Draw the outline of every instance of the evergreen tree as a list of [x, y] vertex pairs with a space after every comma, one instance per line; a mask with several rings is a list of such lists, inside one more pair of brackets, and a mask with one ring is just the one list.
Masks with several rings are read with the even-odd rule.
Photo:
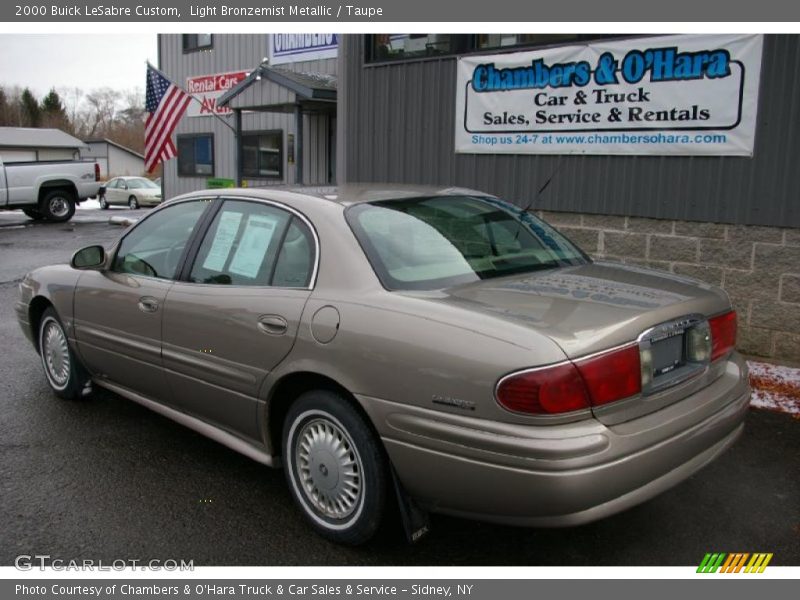
[[7, 96], [5, 90], [2, 88], [0, 88], [0, 126], [7, 126], [11, 125], [11, 118], [10, 109]]
[[32, 92], [27, 88], [25, 88], [22, 93], [20, 101], [21, 103], [24, 121], [25, 126], [32, 127], [39, 127], [41, 123], [41, 110], [38, 102]]
[[69, 131], [71, 129], [68, 117], [66, 111], [59, 95], [54, 88], [43, 98], [40, 109], [41, 111], [41, 125], [45, 127], [51, 127]]

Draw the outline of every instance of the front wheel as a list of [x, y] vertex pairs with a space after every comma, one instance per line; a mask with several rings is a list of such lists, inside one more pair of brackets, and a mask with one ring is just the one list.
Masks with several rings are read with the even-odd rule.
[[76, 206], [75, 198], [69, 190], [56, 189], [51, 191], [45, 195], [40, 202], [39, 211], [48, 221], [57, 222], [65, 222], [72, 218], [75, 212]]
[[66, 333], [63, 326], [54, 309], [50, 307], [45, 310], [41, 318], [38, 337], [40, 354], [47, 381], [54, 393], [59, 397], [65, 399], [78, 399], [83, 395], [83, 391], [89, 381], [89, 377], [69, 346]]
[[382, 448], [365, 419], [344, 397], [329, 391], [319, 390], [305, 393], [291, 406], [284, 421], [282, 452], [285, 464], [285, 474], [292, 496], [310, 523], [321, 535], [338, 543], [356, 545], [368, 541], [377, 531], [385, 511], [388, 483], [387, 461]]
[[109, 208], [109, 204], [104, 194], [103, 196], [101, 196], [99, 201], [99, 205], [101, 209], [106, 210]]
[[138, 209], [139, 207], [139, 203], [136, 197], [134, 196], [130, 196], [128, 203], [129, 208], [133, 210]]

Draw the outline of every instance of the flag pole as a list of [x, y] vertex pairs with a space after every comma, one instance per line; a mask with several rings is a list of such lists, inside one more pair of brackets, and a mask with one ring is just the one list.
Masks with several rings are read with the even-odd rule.
[[[180, 89], [192, 100], [204, 107], [203, 103], [194, 96], [176, 84], [168, 77], [165, 74], [155, 67], [147, 59], [146, 63], [147, 67], [152, 69], [158, 73], [173, 85], [174, 85]], [[235, 128], [213, 110], [211, 115], [218, 119], [223, 124], [227, 127], [235, 134], [237, 133]]]

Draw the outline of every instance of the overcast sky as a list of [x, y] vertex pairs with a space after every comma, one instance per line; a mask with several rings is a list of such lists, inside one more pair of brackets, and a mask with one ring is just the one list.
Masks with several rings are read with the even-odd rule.
[[0, 84], [7, 87], [17, 85], [31, 88], [39, 99], [52, 88], [79, 87], [86, 91], [101, 87], [110, 87], [122, 91], [137, 87], [144, 91], [146, 70], [145, 61], [149, 59], [153, 64], [157, 64], [157, 34], [4, 34], [0, 35]]

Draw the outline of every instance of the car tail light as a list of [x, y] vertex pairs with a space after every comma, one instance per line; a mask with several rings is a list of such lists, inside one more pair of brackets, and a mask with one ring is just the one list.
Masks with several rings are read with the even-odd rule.
[[734, 349], [736, 343], [737, 327], [737, 318], [735, 310], [710, 319], [709, 320], [712, 346], [711, 353], [711, 360], [713, 361], [727, 354]]
[[629, 346], [572, 362], [515, 373], [501, 379], [496, 388], [496, 398], [500, 405], [514, 412], [539, 415], [559, 414], [611, 403], [641, 393], [641, 370], [638, 344]]
[[496, 397], [499, 404], [509, 410], [515, 412], [539, 415], [559, 414], [589, 408], [589, 399], [586, 387], [576, 367], [571, 363], [563, 363], [554, 366], [515, 373], [501, 379], [496, 388]]
[[575, 363], [587, 387], [592, 405], [597, 406], [606, 404], [632, 396], [641, 392], [641, 377], [640, 354], [638, 345], [631, 345], [620, 349], [608, 351], [590, 358], [575, 361]]
[[94, 165], [95, 181], [98, 182], [100, 181], [100, 167], [98, 163], [95, 163]]

